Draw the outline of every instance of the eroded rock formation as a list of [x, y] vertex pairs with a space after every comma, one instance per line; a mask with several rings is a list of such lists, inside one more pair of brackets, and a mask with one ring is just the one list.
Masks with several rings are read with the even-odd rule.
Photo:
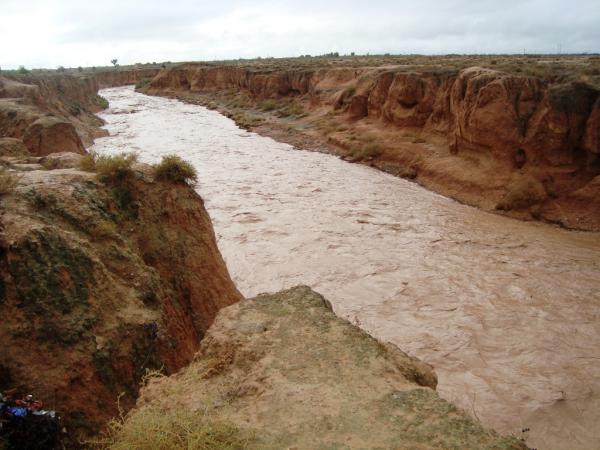
[[[600, 215], [586, 210], [558, 208], [566, 212], [558, 217], [553, 212], [575, 192], [588, 185], [588, 191], [596, 184], [589, 184], [600, 172], [599, 109], [600, 91], [590, 85], [576, 81], [555, 83], [539, 78], [478, 67], [452, 71], [415, 69], [405, 66], [380, 67], [289, 69], [264, 69], [235, 66], [209, 66], [198, 64], [187, 64], [162, 71], [145, 91], [151, 94], [174, 96], [211, 105], [215, 102], [225, 110], [239, 108], [265, 116], [260, 104], [266, 99], [294, 102], [306, 113], [295, 117], [282, 107], [278, 118], [267, 115], [264, 125], [253, 128], [282, 139], [295, 128], [308, 137], [325, 137], [338, 153], [354, 161], [362, 161], [376, 166], [397, 167], [395, 172], [416, 174], [417, 182], [464, 202], [488, 209], [516, 210], [516, 216], [544, 218], [572, 228], [600, 229]], [[507, 204], [507, 199], [516, 194], [509, 189], [515, 176], [535, 179], [544, 186], [545, 195], [514, 205]], [[362, 140], [367, 134], [369, 143], [377, 143], [378, 149], [364, 152]], [[313, 146], [324, 148], [323, 142], [317, 139]], [[305, 146], [303, 138], [290, 141]]]
[[0, 389], [18, 387], [45, 400], [47, 407], [62, 411], [72, 437], [81, 432], [92, 435], [111, 417], [117, 413], [117, 397], [122, 393], [121, 406], [127, 408], [135, 402], [140, 381], [147, 369], [164, 369], [171, 374], [191, 361], [202, 337], [220, 308], [232, 304], [241, 298], [230, 278], [217, 248], [210, 220], [201, 199], [191, 187], [154, 181], [147, 167], [139, 165], [133, 176], [123, 180], [103, 183], [97, 180], [96, 175], [73, 168], [80, 158], [77, 154], [61, 153], [44, 158], [27, 156], [1, 157], [2, 163], [18, 181], [16, 188], [0, 198], [0, 342]]
[[[178, 430], [157, 428], [143, 436], [133, 430], [139, 424], [138, 417], [165, 416], [182, 417], [182, 412], [199, 415], [208, 421], [230, 423], [243, 435], [250, 436], [243, 447], [248, 449], [315, 448], [371, 449], [446, 448], [477, 449], [487, 448], [524, 449], [525, 445], [512, 438], [503, 438], [484, 429], [450, 404], [439, 398], [435, 391], [437, 379], [430, 366], [408, 356], [391, 344], [382, 344], [348, 322], [337, 318], [325, 298], [305, 287], [297, 287], [280, 293], [260, 296], [223, 309], [208, 332], [193, 363], [175, 376], [155, 378], [142, 392], [138, 405], [126, 422], [122, 434], [116, 436], [120, 449], [135, 445], [130, 439], [137, 437], [137, 448]], [[186, 448], [186, 437], [202, 434], [191, 430], [177, 448]]]
[[91, 77], [76, 77], [65, 75], [21, 76], [15, 79], [0, 77], [0, 136], [13, 138], [22, 140], [32, 154], [40, 156], [55, 152], [65, 151], [83, 153], [85, 146], [90, 145], [95, 137], [101, 134], [99, 128], [102, 123], [94, 114], [105, 107], [105, 102], [97, 95], [98, 87], [96, 80]]

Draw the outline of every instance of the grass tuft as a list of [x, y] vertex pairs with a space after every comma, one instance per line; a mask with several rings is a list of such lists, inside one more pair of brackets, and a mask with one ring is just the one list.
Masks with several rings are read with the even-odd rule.
[[143, 408], [124, 417], [111, 421], [105, 434], [101, 439], [91, 443], [96, 449], [127, 450], [186, 450], [190, 449], [223, 450], [244, 450], [252, 437], [247, 433], [240, 430], [231, 424], [211, 421], [203, 414], [198, 412], [194, 413], [183, 409], [165, 411], [154, 408]]
[[80, 160], [78, 165], [79, 169], [84, 171], [93, 172], [96, 170], [96, 161], [98, 154], [92, 151], [83, 156]]
[[133, 153], [122, 153], [114, 155], [99, 155], [93, 151], [82, 157], [79, 163], [79, 168], [85, 171], [96, 172], [101, 181], [121, 181], [131, 176], [133, 172], [131, 167], [138, 159], [137, 154]]
[[109, 103], [104, 97], [98, 96], [98, 101], [97, 99], [98, 104], [102, 109], [106, 109], [109, 107]]
[[135, 85], [135, 90], [139, 90], [144, 88], [150, 84], [152, 80], [152, 78], [141, 78]]
[[272, 111], [278, 109], [279, 105], [277, 101], [273, 99], [268, 99], [259, 103], [258, 108], [263, 111], [266, 112]]
[[120, 180], [129, 177], [132, 173], [131, 165], [137, 161], [137, 155], [134, 153], [122, 153], [115, 155], [102, 155], [96, 158], [96, 170], [100, 178], [104, 180]]
[[355, 162], [365, 160], [371, 160], [381, 155], [383, 151], [379, 145], [374, 143], [370, 143], [363, 146], [357, 146], [352, 149], [351, 154], [351, 161]]

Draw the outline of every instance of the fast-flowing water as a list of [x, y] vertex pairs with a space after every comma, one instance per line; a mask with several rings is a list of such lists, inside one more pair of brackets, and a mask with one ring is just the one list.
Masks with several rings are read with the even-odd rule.
[[236, 284], [246, 297], [306, 283], [329, 298], [339, 316], [348, 318], [378, 338], [396, 343], [401, 349], [433, 365], [439, 377], [439, 393], [496, 430], [527, 437], [529, 445], [544, 449], [600, 448], [600, 234], [564, 231], [544, 224], [520, 222], [461, 205], [410, 182], [324, 154], [296, 150], [289, 146], [239, 129], [233, 122], [214, 111], [173, 100], [140, 95], [130, 87], [102, 91], [111, 107], [101, 115], [111, 136], [97, 140], [94, 149], [102, 154], [137, 150], [142, 161], [155, 162], [164, 154], [175, 153], [192, 162], [200, 172], [198, 188], [211, 215], [221, 251]]

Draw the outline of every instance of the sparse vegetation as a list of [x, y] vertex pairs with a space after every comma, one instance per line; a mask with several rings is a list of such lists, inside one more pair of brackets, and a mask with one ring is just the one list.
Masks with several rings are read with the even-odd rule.
[[3, 196], [12, 193], [15, 189], [18, 183], [18, 178], [14, 175], [4, 169], [0, 169], [0, 196]]
[[228, 116], [235, 121], [241, 128], [248, 129], [254, 126], [258, 125], [262, 122], [261, 118], [254, 115], [243, 113], [245, 112], [236, 112]]
[[508, 187], [508, 191], [504, 198], [496, 205], [496, 210], [504, 210], [506, 211], [526, 208], [545, 199], [547, 195], [546, 191], [542, 183], [538, 180], [530, 176], [517, 176]]
[[154, 166], [154, 175], [156, 180], [178, 184], [184, 184], [193, 185], [197, 183], [198, 175], [196, 170], [192, 164], [184, 160], [179, 156], [171, 154], [172, 155], [163, 156], [162, 161]]
[[282, 108], [277, 112], [277, 117], [288, 117], [290, 116], [301, 117], [305, 115], [305, 111], [301, 104], [293, 102], [290, 102], [289, 104]]
[[273, 99], [268, 99], [259, 103], [258, 106], [259, 109], [265, 112], [274, 111], [272, 110], [278, 109], [278, 103]]
[[79, 167], [81, 170], [97, 172], [99, 178], [103, 181], [118, 181], [129, 177], [132, 173], [131, 167], [133, 163], [137, 162], [137, 155], [134, 153], [122, 153], [114, 155], [99, 155], [91, 151], [80, 160]]
[[82, 110], [82, 108], [80, 104], [76, 102], [69, 106], [69, 111], [72, 115], [77, 116], [81, 114]]
[[96, 163], [97, 153], [90, 151], [80, 159], [79, 164], [79, 169], [85, 171], [91, 172], [95, 171], [96, 167]]
[[370, 143], [363, 146], [357, 146], [353, 148], [351, 152], [351, 156], [353, 161], [357, 161], [373, 159], [381, 155], [383, 151], [379, 145], [374, 143]]
[[150, 82], [153, 80], [150, 78], [142, 78], [142, 79], [138, 81], [135, 85], [135, 89], [138, 90], [143, 88], [150, 84]]
[[96, 170], [100, 179], [105, 181], [116, 180], [122, 180], [132, 175], [131, 165], [137, 161], [137, 155], [134, 153], [121, 153], [116, 155], [102, 155], [97, 157], [95, 162]]
[[230, 424], [221, 422], [212, 422], [201, 412], [191, 412], [184, 409], [176, 409], [165, 411], [153, 408], [145, 408], [110, 422], [106, 433], [104, 437], [92, 443], [93, 447], [105, 450], [183, 450], [194, 449], [217, 450], [241, 450], [245, 449], [252, 436]]
[[108, 238], [113, 238], [117, 235], [117, 230], [116, 225], [112, 222], [105, 220], [103, 220], [96, 223], [90, 228], [89, 233], [91, 237], [95, 240], [100, 240]]
[[46, 158], [40, 161], [40, 163], [45, 170], [54, 170], [60, 167], [60, 163], [58, 159], [54, 158]]
[[104, 97], [98, 96], [98, 102], [99, 106], [103, 109], [105, 109], [109, 107], [109, 103]]

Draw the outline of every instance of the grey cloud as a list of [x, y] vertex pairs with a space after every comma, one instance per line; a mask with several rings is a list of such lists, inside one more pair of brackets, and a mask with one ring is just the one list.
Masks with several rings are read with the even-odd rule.
[[[564, 52], [600, 52], [600, 3], [596, 0], [577, 0], [567, 3], [555, 0], [532, 0], [518, 1], [416, 0], [367, 2], [354, 0], [341, 1], [237, 0], [211, 1], [173, 0], [169, 1], [107, 0], [90, 5], [78, 0], [29, 1], [2, 0], [0, 31], [3, 47], [0, 52], [0, 65], [15, 65], [25, 62], [41, 65], [105, 64], [111, 53], [125, 63], [154, 59], [215, 59], [260, 56], [283, 56], [334, 51], [410, 53], [499, 53], [528, 51], [553, 52], [560, 43]], [[8, 38], [1, 33], [5, 21], [15, 29], [15, 22], [24, 21], [17, 27], [32, 38], [6, 44]], [[48, 30], [28, 30], [27, 18], [37, 16], [37, 22]]]

